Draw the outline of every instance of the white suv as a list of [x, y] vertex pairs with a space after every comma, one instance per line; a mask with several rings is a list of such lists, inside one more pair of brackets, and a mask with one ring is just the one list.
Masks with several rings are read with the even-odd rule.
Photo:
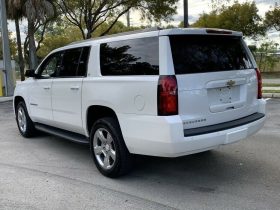
[[253, 57], [243, 40], [241, 33], [232, 31], [213, 29], [170, 29], [166, 30], [155, 30], [127, 33], [74, 43], [53, 51], [45, 58], [36, 71], [30, 70], [26, 73], [30, 78], [16, 86], [14, 97], [14, 105], [17, 122], [20, 133], [27, 138], [35, 134], [35, 130], [41, 130], [80, 143], [90, 144], [91, 153], [97, 167], [104, 176], [115, 177], [128, 172], [132, 164], [132, 154], [138, 154], [167, 157], [176, 157], [208, 150], [246, 138], [256, 132], [263, 126], [265, 119], [265, 100], [262, 99], [260, 74]]

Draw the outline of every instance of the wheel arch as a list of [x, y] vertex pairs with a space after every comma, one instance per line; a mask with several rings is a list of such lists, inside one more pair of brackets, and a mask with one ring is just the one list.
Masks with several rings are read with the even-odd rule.
[[16, 113], [16, 108], [18, 104], [22, 101], [25, 103], [25, 101], [23, 97], [18, 95], [14, 97], [13, 103], [14, 109], [14, 113]]
[[116, 112], [111, 108], [106, 106], [98, 105], [92, 105], [87, 108], [86, 117], [86, 130], [88, 133], [89, 134], [94, 123], [99, 119], [105, 117], [112, 117], [117, 120], [118, 123], [120, 127], [120, 125]]

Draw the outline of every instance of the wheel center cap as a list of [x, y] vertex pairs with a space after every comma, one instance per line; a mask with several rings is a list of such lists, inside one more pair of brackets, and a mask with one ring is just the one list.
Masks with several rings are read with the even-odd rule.
[[105, 150], [108, 151], [110, 150], [110, 145], [106, 144], [105, 146]]

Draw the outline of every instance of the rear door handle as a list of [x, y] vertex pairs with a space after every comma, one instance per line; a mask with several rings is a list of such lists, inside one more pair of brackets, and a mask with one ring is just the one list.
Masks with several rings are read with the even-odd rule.
[[50, 87], [48, 86], [44, 86], [43, 89], [48, 90], [50, 90]]
[[73, 90], [79, 90], [80, 87], [78, 86], [74, 86], [69, 89]]

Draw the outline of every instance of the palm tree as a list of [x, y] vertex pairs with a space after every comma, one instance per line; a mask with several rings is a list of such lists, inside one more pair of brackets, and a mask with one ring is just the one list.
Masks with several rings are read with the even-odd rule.
[[8, 19], [14, 20], [15, 22], [16, 34], [17, 44], [18, 58], [20, 70], [21, 80], [22, 82], [25, 78], [24, 73], [24, 62], [22, 49], [21, 38], [20, 33], [19, 22], [23, 17], [23, 9], [22, 11], [23, 1], [21, 0], [6, 0], [7, 12]]
[[38, 65], [38, 61], [36, 53], [35, 35], [36, 29], [36, 25], [37, 25], [47, 20], [47, 18], [54, 16], [54, 6], [50, 0], [25, 0], [24, 5], [24, 15], [26, 16], [28, 23], [28, 35], [27, 35], [29, 39], [29, 66], [31, 69], [35, 69]]

